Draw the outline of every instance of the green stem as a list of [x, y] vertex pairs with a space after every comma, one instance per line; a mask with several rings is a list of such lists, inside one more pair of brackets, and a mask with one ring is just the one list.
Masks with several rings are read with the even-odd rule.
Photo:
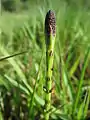
[[49, 11], [46, 16], [45, 23], [45, 29], [46, 43], [46, 83], [45, 90], [46, 88], [45, 93], [46, 91], [45, 96], [45, 109], [44, 114], [45, 112], [44, 116], [45, 120], [49, 120], [49, 115], [50, 115], [49, 111], [51, 107], [51, 97], [52, 83], [52, 77], [53, 65], [54, 51], [55, 37], [55, 31], [56, 33], [55, 29], [56, 25], [55, 27], [55, 17], [53, 12], [51, 11]]

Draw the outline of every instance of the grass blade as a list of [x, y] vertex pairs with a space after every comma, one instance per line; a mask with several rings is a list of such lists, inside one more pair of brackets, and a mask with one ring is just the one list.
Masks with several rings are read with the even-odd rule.
[[78, 88], [78, 92], [76, 98], [73, 111], [73, 115], [75, 113], [79, 102], [80, 96], [82, 89], [83, 82], [86, 68], [87, 67], [88, 59], [90, 51], [90, 50], [89, 46], [86, 51], [85, 57], [84, 58], [84, 62], [82, 70], [79, 84]]

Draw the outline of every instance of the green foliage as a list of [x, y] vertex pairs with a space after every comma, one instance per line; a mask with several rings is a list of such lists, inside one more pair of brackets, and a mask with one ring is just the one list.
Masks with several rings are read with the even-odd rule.
[[21, 52], [28, 49], [28, 53], [13, 57], [14, 58], [5, 59], [4, 61], [0, 61], [0, 120], [6, 119], [6, 117], [10, 119], [29, 120], [33, 120], [37, 119], [39, 120], [44, 118], [43, 113], [45, 101], [45, 93], [43, 87], [45, 84], [45, 78], [46, 74], [45, 72], [46, 64], [45, 47], [44, 24], [45, 15], [48, 10], [52, 8], [55, 12], [56, 16], [56, 25], [57, 23], [56, 32], [57, 30], [56, 37], [55, 49], [54, 66], [53, 74], [52, 81], [53, 79], [52, 92], [52, 102], [51, 109], [48, 111], [50, 115], [50, 119], [57, 120], [85, 120], [90, 119], [90, 77], [90, 64], [89, 66], [90, 60], [90, 20], [89, 9], [81, 7], [76, 8], [69, 5], [65, 2], [58, 0], [52, 0], [52, 2], [48, 1], [44, 1], [43, 4], [38, 0], [37, 4], [30, 7], [29, 11], [24, 11], [17, 14], [15, 13], [7, 13], [3, 12], [2, 16], [0, 18], [0, 54], [1, 58], [17, 53]]
[[21, 11], [25, 9], [28, 9], [28, 5], [27, 1], [15, 0], [2, 0], [1, 3], [2, 10], [12, 12]]
[[3, 9], [5, 9], [7, 11], [11, 11], [11, 12], [16, 10], [16, 1], [14, 0], [2, 0], [1, 2]]

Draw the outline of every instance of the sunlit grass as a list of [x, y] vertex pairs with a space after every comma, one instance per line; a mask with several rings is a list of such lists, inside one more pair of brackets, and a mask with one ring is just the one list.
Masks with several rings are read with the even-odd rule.
[[[86, 120], [90, 115], [88, 115], [90, 108], [88, 108], [90, 101], [90, 81], [89, 83], [90, 75], [90, 64], [89, 66], [90, 58], [90, 15], [89, 10], [82, 9], [75, 9], [73, 10], [71, 6], [67, 6], [66, 4], [63, 4], [63, 7], [56, 8], [56, 6], [51, 5], [51, 7], [44, 8], [39, 6], [36, 10], [32, 11], [25, 12], [22, 14], [11, 13], [13, 14], [7, 13], [3, 14], [0, 18], [0, 54], [1, 58], [19, 52], [21, 52], [28, 49], [28, 53], [5, 60], [0, 62], [0, 119], [4, 120], [8, 116], [13, 119], [14, 118], [31, 120], [35, 120], [36, 118], [40, 119], [44, 119], [43, 113], [45, 101], [45, 93], [43, 89], [45, 83], [45, 79], [46, 74], [45, 69], [46, 68], [45, 49], [44, 23], [45, 15], [48, 9], [52, 9], [55, 11], [56, 17], [57, 30], [55, 48], [55, 55], [53, 75], [52, 96], [52, 103], [50, 111], [50, 119], [60, 120]], [[32, 116], [32, 119], [29, 118]]]

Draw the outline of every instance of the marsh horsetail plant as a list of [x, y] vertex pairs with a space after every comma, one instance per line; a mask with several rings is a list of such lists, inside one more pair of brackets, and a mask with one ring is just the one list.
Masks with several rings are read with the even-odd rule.
[[45, 22], [45, 32], [46, 46], [46, 78], [45, 93], [46, 91], [45, 98], [45, 105], [44, 116], [45, 120], [49, 120], [49, 111], [51, 107], [51, 97], [52, 83], [52, 77], [53, 65], [54, 51], [55, 38], [56, 34], [56, 24], [55, 15], [53, 11], [49, 10], [46, 15]]

